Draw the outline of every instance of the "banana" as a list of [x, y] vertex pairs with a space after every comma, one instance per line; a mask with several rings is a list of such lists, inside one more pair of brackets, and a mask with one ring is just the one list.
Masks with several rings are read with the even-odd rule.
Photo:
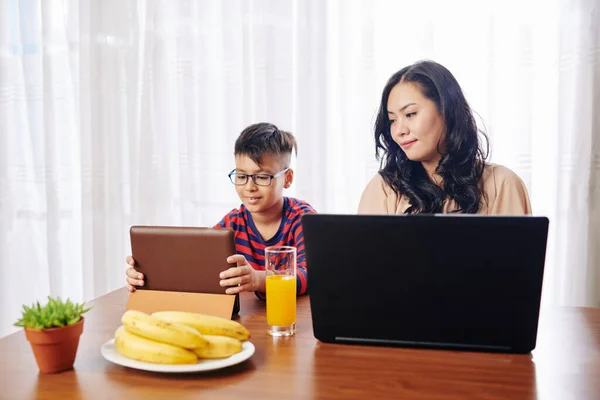
[[251, 333], [242, 325], [235, 321], [214, 316], [196, 313], [173, 311], [154, 312], [152, 316], [161, 320], [179, 324], [183, 324], [195, 329], [203, 335], [227, 336], [233, 338], [243, 341], [249, 339]]
[[205, 347], [209, 344], [198, 331], [188, 326], [170, 322], [155, 318], [148, 314], [139, 311], [131, 310], [127, 310], [123, 315], [121, 320], [126, 330], [131, 333], [152, 340], [184, 348], [189, 349]]
[[192, 351], [171, 345], [150, 340], [133, 334], [127, 331], [124, 326], [120, 326], [115, 333], [115, 346], [118, 352], [128, 358], [140, 361], [153, 363], [166, 364], [193, 364], [198, 362], [197, 357]]
[[208, 340], [209, 343], [207, 347], [194, 349], [192, 350], [199, 358], [208, 359], [226, 358], [238, 353], [242, 350], [242, 342], [236, 339], [226, 336], [205, 335], [204, 337]]

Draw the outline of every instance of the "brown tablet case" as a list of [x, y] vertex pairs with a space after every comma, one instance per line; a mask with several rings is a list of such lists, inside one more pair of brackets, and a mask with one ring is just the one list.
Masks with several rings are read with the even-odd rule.
[[126, 309], [135, 309], [146, 312], [165, 311], [184, 311], [197, 312], [231, 318], [239, 313], [239, 295], [225, 295], [226, 288], [220, 286], [219, 272], [236, 265], [226, 263], [227, 257], [236, 254], [233, 230], [228, 229], [164, 226], [131, 226], [130, 231], [132, 254], [136, 264], [135, 269], [144, 274], [145, 284], [130, 295]]

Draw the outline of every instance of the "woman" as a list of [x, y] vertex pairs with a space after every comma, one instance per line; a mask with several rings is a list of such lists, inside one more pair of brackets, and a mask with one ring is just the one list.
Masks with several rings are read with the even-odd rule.
[[364, 190], [359, 207], [359, 214], [459, 213], [517, 215], [532, 214], [526, 187], [519, 177], [506, 167], [485, 162], [488, 146], [487, 137], [483, 136], [484, 144], [480, 140], [479, 133], [472, 112], [456, 79], [444, 66], [431, 61], [422, 61], [404, 68], [393, 75], [384, 88], [375, 127], [376, 156], [381, 162], [381, 169]]

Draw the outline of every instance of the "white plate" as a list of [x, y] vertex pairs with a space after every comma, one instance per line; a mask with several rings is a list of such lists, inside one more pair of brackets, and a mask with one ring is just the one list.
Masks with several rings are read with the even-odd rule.
[[178, 365], [164, 364], [159, 364], [143, 362], [127, 358], [120, 354], [116, 349], [113, 338], [102, 345], [101, 349], [101, 353], [104, 358], [109, 361], [116, 364], [131, 368], [155, 372], [174, 373], [183, 373], [209, 371], [228, 367], [243, 362], [252, 356], [255, 351], [254, 345], [248, 341], [243, 342], [242, 351], [227, 358], [223, 359], [204, 359], [195, 364], [182, 364]]

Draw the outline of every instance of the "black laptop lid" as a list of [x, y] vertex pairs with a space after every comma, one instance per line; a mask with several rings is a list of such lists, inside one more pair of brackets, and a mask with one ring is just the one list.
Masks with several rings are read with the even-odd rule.
[[547, 239], [548, 219], [544, 217], [517, 217], [454, 215], [438, 215], [382, 216], [309, 214], [302, 216], [314, 334], [317, 339], [327, 342], [336, 341], [529, 353], [535, 346]]

